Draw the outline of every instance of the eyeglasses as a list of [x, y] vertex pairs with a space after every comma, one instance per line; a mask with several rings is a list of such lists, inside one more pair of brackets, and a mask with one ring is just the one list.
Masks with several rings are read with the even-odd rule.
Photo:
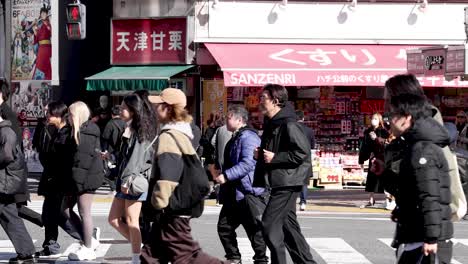
[[466, 116], [456, 116], [456, 118], [466, 118]]

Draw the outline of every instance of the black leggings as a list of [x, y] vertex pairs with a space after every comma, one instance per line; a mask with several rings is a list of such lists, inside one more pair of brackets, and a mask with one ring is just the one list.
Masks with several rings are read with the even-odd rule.
[[[62, 205], [62, 210], [63, 214], [70, 222], [76, 230], [80, 233], [84, 243], [85, 247], [91, 248], [92, 237], [93, 229], [93, 223], [91, 213], [91, 209], [93, 197], [93, 194], [89, 193], [84, 193], [82, 194], [69, 196], [65, 196]], [[78, 203], [79, 216], [73, 211], [73, 207]]]

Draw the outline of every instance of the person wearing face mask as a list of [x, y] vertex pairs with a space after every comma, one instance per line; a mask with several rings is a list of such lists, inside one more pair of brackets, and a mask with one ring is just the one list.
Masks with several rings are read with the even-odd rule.
[[361, 144], [359, 155], [359, 164], [363, 165], [366, 160], [369, 160], [369, 166], [365, 191], [370, 193], [369, 200], [365, 206], [374, 206], [375, 204], [374, 193], [384, 193], [383, 183], [379, 176], [383, 173], [384, 165], [384, 148], [385, 142], [389, 135], [388, 131], [384, 128], [382, 115], [378, 113], [372, 114], [371, 125], [364, 133], [364, 138]]

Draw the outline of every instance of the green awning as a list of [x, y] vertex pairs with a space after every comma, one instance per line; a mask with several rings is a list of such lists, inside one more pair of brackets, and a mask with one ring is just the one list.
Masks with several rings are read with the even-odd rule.
[[152, 91], [160, 91], [169, 86], [169, 79], [174, 76], [195, 66], [192, 65], [185, 65], [181, 66], [139, 66], [117, 67], [113, 67], [84, 79], [87, 80], [87, 85], [86, 89], [89, 91], [110, 91], [137, 90], [146, 89]]

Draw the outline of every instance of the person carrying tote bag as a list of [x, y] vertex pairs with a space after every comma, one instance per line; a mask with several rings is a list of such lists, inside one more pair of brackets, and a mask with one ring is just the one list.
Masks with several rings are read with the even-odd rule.
[[[202, 171], [201, 163], [198, 158], [192, 143], [193, 135], [190, 124], [192, 119], [185, 108], [186, 104], [186, 96], [182, 91], [174, 88], [167, 88], [161, 92], [161, 96], [150, 96], [149, 100], [156, 105], [156, 112], [161, 125], [161, 133], [155, 145], [155, 150], [150, 188], [152, 192], [147, 201], [152, 204], [157, 214], [152, 225], [150, 239], [145, 247], [145, 254], [141, 256], [145, 263], [167, 263], [216, 264], [224, 262], [203, 252], [198, 242], [194, 240], [191, 234], [190, 219], [201, 215], [203, 208], [203, 198], [196, 197], [197, 190], [194, 186], [198, 180], [208, 181]], [[198, 188], [200, 196], [203, 191]], [[206, 183], [206, 193], [209, 189]], [[193, 184], [189, 184], [191, 180]]]

